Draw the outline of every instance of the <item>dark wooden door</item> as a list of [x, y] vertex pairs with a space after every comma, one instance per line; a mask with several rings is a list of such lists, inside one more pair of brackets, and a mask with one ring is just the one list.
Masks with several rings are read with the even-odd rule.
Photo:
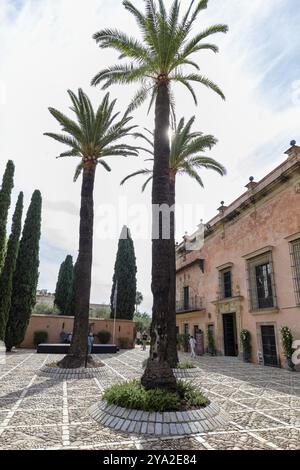
[[235, 315], [233, 314], [224, 314], [223, 317], [223, 322], [224, 344], [224, 350], [225, 356], [236, 356], [237, 354], [236, 342], [235, 321]]
[[261, 325], [262, 343], [263, 349], [264, 363], [265, 365], [274, 366], [278, 366], [278, 358], [276, 344], [275, 333], [275, 329], [273, 325], [263, 325], [262, 327]]

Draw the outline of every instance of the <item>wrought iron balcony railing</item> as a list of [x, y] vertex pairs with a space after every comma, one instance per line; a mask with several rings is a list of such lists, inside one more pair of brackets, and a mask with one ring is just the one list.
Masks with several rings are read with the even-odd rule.
[[205, 309], [204, 303], [204, 299], [202, 297], [198, 296], [193, 296], [195, 297], [191, 297], [188, 299], [183, 299], [179, 301], [176, 302], [176, 313], [180, 313], [196, 311]]

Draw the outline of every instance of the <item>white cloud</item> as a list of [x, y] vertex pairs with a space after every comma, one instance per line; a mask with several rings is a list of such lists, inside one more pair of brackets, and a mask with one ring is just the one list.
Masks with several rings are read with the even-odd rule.
[[[24, 188], [27, 202], [33, 189], [40, 188], [44, 198], [43, 223], [43, 238], [47, 243], [75, 256], [77, 251], [78, 221], [77, 213], [80, 197], [80, 181], [73, 185], [72, 178], [76, 163], [71, 160], [54, 160], [61, 150], [60, 145], [43, 136], [43, 132], [57, 130], [57, 125], [47, 110], [48, 106], [53, 106], [66, 112], [69, 105], [66, 89], [84, 87], [96, 104], [103, 95], [99, 88], [90, 88], [90, 79], [103, 67], [116, 61], [116, 56], [108, 51], [99, 51], [91, 35], [104, 26], [113, 26], [138, 35], [138, 30], [129, 14], [124, 11], [120, 0], [55, 0], [24, 0], [24, 6], [17, 16], [11, 0], [0, 0], [0, 38], [2, 50], [0, 60], [0, 174], [7, 159], [12, 157], [16, 164], [16, 191]], [[198, 129], [215, 135], [219, 140], [219, 146], [210, 154], [225, 164], [229, 175], [222, 180], [211, 172], [203, 175], [206, 186], [205, 192], [185, 178], [178, 180], [177, 201], [182, 204], [203, 204], [206, 219], [214, 215], [221, 200], [229, 202], [240, 194], [250, 175], [257, 179], [282, 160], [290, 139], [296, 137], [299, 120], [299, 101], [294, 99], [284, 110], [274, 111], [267, 99], [269, 83], [265, 80], [287, 51], [290, 30], [287, 36], [274, 29], [268, 43], [259, 44], [256, 39], [263, 21], [269, 21], [274, 7], [279, 8], [292, 4], [294, 0], [256, 0], [249, 2], [237, 0], [211, 0], [209, 9], [203, 14], [203, 27], [212, 23], [227, 22], [230, 27], [229, 35], [216, 37], [221, 53], [216, 56], [205, 53], [199, 55], [201, 72], [216, 81], [225, 92], [227, 99], [225, 103], [211, 92], [197, 87], [199, 107], [195, 108], [192, 101], [182, 89], [176, 88], [178, 117], [196, 115]], [[120, 197], [126, 196], [129, 204], [150, 204], [150, 187], [144, 194], [140, 194], [141, 177], [121, 188], [118, 183], [127, 174], [144, 165], [139, 159], [115, 159], [110, 161], [114, 172], [107, 174], [99, 168], [95, 192], [96, 212], [100, 203], [118, 205]], [[92, 300], [101, 302], [108, 300], [118, 239], [108, 241], [100, 240], [96, 233], [94, 260]], [[145, 296], [144, 307], [151, 309], [150, 279], [151, 241], [137, 240], [135, 244], [138, 264], [138, 287]], [[46, 261], [42, 251], [41, 274], [41, 286], [53, 290], [60, 260]], [[118, 98], [119, 110], [127, 105], [134, 90], [130, 88], [112, 88], [111, 93]], [[153, 128], [153, 115], [146, 117], [146, 107], [135, 112], [136, 123]], [[266, 61], [258, 59], [265, 57], [266, 48], [282, 34], [282, 47]], [[195, 220], [190, 220], [186, 225], [186, 230], [195, 231]], [[298, 96], [299, 88], [292, 88], [294, 95]], [[282, 77], [276, 77], [279, 86]], [[96, 216], [95, 228], [99, 222]]]

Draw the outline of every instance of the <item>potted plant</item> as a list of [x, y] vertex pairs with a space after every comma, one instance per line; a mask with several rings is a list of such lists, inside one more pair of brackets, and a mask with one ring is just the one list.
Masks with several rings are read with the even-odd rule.
[[290, 328], [286, 326], [285, 326], [281, 328], [281, 330], [282, 344], [284, 352], [285, 358], [286, 356], [287, 362], [288, 370], [293, 371], [295, 371], [295, 365], [292, 360], [292, 357], [295, 350], [293, 347], [293, 337]]
[[240, 336], [243, 348], [243, 361], [249, 363], [251, 360], [251, 354], [252, 350], [251, 341], [251, 334], [247, 329], [246, 331], [245, 329], [241, 331]]
[[216, 352], [214, 336], [212, 330], [208, 328], [207, 332], [208, 346], [208, 353], [212, 356], [214, 356]]

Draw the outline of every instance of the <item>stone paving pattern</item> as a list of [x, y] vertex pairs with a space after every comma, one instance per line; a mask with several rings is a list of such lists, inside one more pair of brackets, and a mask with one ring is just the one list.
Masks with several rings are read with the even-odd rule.
[[[7, 355], [5, 361], [0, 362], [0, 449], [104, 449], [127, 450], [134, 449], [161, 450], [266, 449], [300, 449], [300, 373], [290, 373], [286, 370], [242, 363], [237, 358], [213, 357], [197, 357], [195, 361], [199, 369], [193, 380], [212, 402], [218, 404], [229, 417], [229, 423], [215, 431], [204, 433], [197, 433], [189, 437], [183, 436], [164, 438], [141, 436], [112, 430], [101, 425], [94, 421], [88, 412], [89, 408], [101, 399], [101, 395], [104, 389], [113, 384], [140, 377], [142, 373], [142, 363], [148, 354], [136, 349], [132, 351], [122, 351], [116, 355], [104, 355], [100, 358], [106, 365], [95, 378], [59, 380], [40, 375], [39, 370], [48, 363], [57, 360], [63, 356], [36, 355], [34, 351], [21, 350]], [[181, 359], [187, 359], [187, 355], [183, 354]]]

